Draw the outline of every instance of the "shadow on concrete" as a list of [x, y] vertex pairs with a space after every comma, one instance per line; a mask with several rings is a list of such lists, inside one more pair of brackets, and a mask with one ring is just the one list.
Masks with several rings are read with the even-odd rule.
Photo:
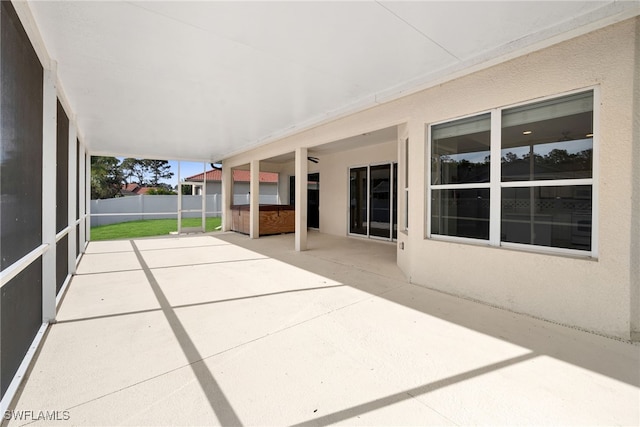
[[208, 401], [218, 420], [222, 425], [229, 426], [238, 426], [243, 425], [218, 383], [204, 362], [202, 357], [162, 291], [158, 283], [143, 258], [134, 241], [130, 241], [139, 262], [142, 267], [165, 316], [181, 348], [190, 364], [191, 369], [199, 382], [202, 389], [206, 396]]
[[[268, 293], [250, 295], [239, 297], [185, 304], [170, 306], [172, 309], [176, 309], [210, 305], [236, 301], [260, 298], [286, 294], [304, 292], [318, 290], [322, 290], [348, 286], [346, 285], [328, 285], [330, 286], [325, 286], [287, 290]], [[117, 317], [121, 316], [134, 315], [160, 311], [163, 309], [161, 308], [151, 308], [153, 309], [148, 309], [125, 312], [116, 313], [80, 318], [63, 320], [57, 321], [57, 324], [61, 324], [72, 323]]]
[[406, 390], [349, 408], [319, 417], [291, 426], [293, 427], [301, 427], [322, 426], [337, 423], [388, 406], [458, 383], [513, 365], [532, 359], [538, 356], [536, 353], [528, 353], [523, 355], [505, 360], [475, 369], [437, 381], [417, 387]]
[[[349, 270], [353, 268], [366, 272], [370, 262], [364, 259], [364, 251], [360, 250], [361, 245], [378, 245], [381, 249], [375, 252], [376, 264], [384, 263], [396, 269], [395, 245], [391, 251], [378, 243], [324, 235], [320, 233], [309, 234], [309, 250], [295, 253], [292, 235], [263, 237], [253, 240], [231, 233], [225, 233], [215, 237], [318, 275], [327, 277], [329, 271], [330, 279], [434, 317], [528, 349], [539, 355], [546, 355], [640, 388], [640, 367], [637, 362], [640, 357], [640, 346], [627, 342], [586, 332], [459, 297], [418, 285], [411, 285], [395, 290], [380, 292], [380, 287], [367, 280], [354, 281], [353, 276]], [[385, 276], [375, 272], [377, 279], [389, 282], [399, 282], [397, 272], [390, 267], [390, 275]], [[349, 251], [354, 248], [358, 251], [351, 265], [344, 264], [349, 258]], [[336, 268], [336, 262], [343, 264], [345, 268]], [[634, 371], [628, 366], [637, 366]]]

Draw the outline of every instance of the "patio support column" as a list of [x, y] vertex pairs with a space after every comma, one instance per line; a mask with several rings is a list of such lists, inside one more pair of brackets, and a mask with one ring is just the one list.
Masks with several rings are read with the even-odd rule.
[[307, 210], [308, 166], [307, 159], [308, 151], [306, 147], [298, 147], [295, 152], [295, 251], [303, 251], [307, 249]]
[[259, 160], [252, 160], [250, 163], [250, 236], [253, 240], [259, 238], [259, 184], [260, 162]]
[[431, 201], [430, 197], [426, 197], [425, 184], [421, 171], [427, 170], [426, 155], [426, 144], [417, 142], [426, 140], [426, 126], [421, 120], [411, 120], [407, 123], [408, 129], [408, 137], [410, 141], [410, 155], [408, 159], [409, 176], [407, 185], [410, 190], [408, 212], [408, 219], [411, 235], [416, 236], [422, 236], [426, 235], [426, 223], [424, 219], [430, 208]]
[[80, 146], [79, 157], [79, 163], [78, 167], [80, 172], [79, 176], [77, 193], [79, 198], [79, 213], [80, 225], [79, 229], [80, 245], [80, 253], [84, 253], [85, 249], [86, 237], [85, 239], [86, 231], [85, 227], [86, 221], [85, 215], [86, 211], [86, 193], [85, 189], [86, 185], [86, 158], [84, 145], [79, 141]]
[[72, 117], [69, 123], [68, 148], [68, 224], [69, 228], [68, 239], [68, 273], [72, 275], [75, 274], [77, 253], [76, 252], [76, 237], [77, 233], [76, 222], [76, 205], [78, 196], [76, 176], [77, 170], [77, 131], [75, 119]]
[[44, 69], [43, 78], [43, 136], [42, 141], [43, 147], [42, 182], [42, 243], [48, 245], [47, 249], [42, 256], [42, 323], [55, 322], [56, 310], [56, 177], [57, 96], [56, 73], [57, 65], [55, 61], [50, 61], [50, 67]]
[[85, 189], [85, 220], [84, 224], [85, 232], [85, 237], [87, 243], [91, 240], [91, 175], [91, 156], [85, 147]]
[[222, 199], [221, 203], [222, 217], [222, 231], [230, 231], [232, 227], [232, 220], [231, 205], [234, 205], [233, 199], [232, 176], [232, 168], [228, 167], [223, 164], [222, 167], [222, 180], [221, 185]]

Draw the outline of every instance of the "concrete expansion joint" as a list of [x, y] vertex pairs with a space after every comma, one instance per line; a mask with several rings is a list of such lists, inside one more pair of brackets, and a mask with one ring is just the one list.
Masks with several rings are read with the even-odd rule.
[[315, 258], [321, 259], [325, 261], [330, 262], [344, 266], [352, 268], [358, 271], [365, 272], [368, 274], [372, 274], [381, 277], [393, 280], [397, 280], [399, 279], [389, 276], [376, 272], [359, 267], [353, 264], [342, 262], [334, 259], [326, 258], [319, 256], [315, 256]]
[[453, 425], [459, 426], [460, 424], [456, 422], [442, 412], [437, 410], [437, 409], [418, 398], [419, 396], [420, 395], [415, 395], [411, 392], [407, 390], [406, 394], [411, 397], [414, 401], [426, 407], [440, 415], [442, 417], [446, 419]]
[[101, 399], [121, 392], [175, 372], [192, 366], [199, 363], [203, 363], [209, 359], [229, 352], [256, 342], [309, 322], [364, 301], [370, 298], [366, 298], [349, 304], [301, 321], [291, 325], [275, 330], [263, 335], [250, 340], [211, 354], [201, 357], [196, 360], [192, 360], [187, 363], [166, 371], [120, 388], [95, 398], [78, 404], [72, 407], [66, 409], [70, 410]]
[[[495, 309], [519, 315], [547, 323], [587, 333], [620, 342], [637, 346], [640, 346], [640, 341], [634, 338], [632, 333], [629, 339], [614, 336], [569, 324], [555, 321], [531, 314], [510, 309], [506, 307], [490, 303], [470, 297], [465, 296], [422, 285], [416, 285], [442, 294], [480, 304]], [[635, 338], [640, 338], [640, 333], [639, 335]]]

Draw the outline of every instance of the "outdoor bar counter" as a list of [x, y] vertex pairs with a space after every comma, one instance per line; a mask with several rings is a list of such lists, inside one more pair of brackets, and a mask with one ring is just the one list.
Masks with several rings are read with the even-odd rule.
[[[291, 205], [259, 205], [259, 236], [295, 232], [295, 207]], [[232, 231], [248, 234], [250, 233], [250, 205], [231, 205], [232, 219]]]

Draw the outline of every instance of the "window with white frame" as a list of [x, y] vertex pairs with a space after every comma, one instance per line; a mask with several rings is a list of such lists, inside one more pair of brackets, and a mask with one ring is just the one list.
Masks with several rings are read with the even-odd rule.
[[491, 120], [490, 113], [475, 116], [437, 125], [431, 128], [431, 234], [483, 239], [489, 239], [490, 170]]
[[430, 191], [429, 235], [483, 240], [492, 245], [530, 245], [581, 251], [592, 251], [593, 155], [593, 90], [515, 107], [495, 109], [490, 112], [431, 126], [430, 131]]

